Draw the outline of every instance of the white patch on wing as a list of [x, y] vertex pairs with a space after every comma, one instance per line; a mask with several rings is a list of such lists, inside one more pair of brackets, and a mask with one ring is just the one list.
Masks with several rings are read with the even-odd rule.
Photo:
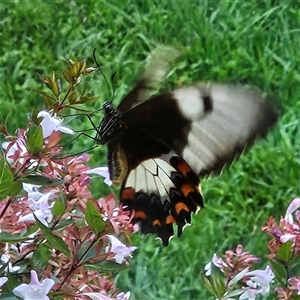
[[185, 117], [190, 120], [197, 120], [201, 119], [204, 115], [205, 114], [205, 110], [204, 103], [202, 99], [203, 96], [200, 90], [196, 87], [186, 87], [173, 91], [173, 96], [176, 100], [178, 104], [179, 108], [181, 112], [184, 116]]
[[161, 158], [157, 158], [144, 161], [131, 171], [128, 176], [124, 187], [131, 187], [135, 189], [135, 192], [139, 192], [141, 191], [149, 194], [154, 193], [160, 196], [163, 202], [166, 199], [170, 201], [169, 195], [170, 187], [171, 189], [174, 185], [171, 179], [171, 173], [176, 171], [168, 162]]

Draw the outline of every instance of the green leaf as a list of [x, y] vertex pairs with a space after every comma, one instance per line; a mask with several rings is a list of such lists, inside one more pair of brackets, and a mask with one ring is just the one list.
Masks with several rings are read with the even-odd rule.
[[72, 104], [76, 103], [76, 101], [78, 97], [78, 93], [76, 91], [72, 91], [68, 98], [69, 99], [69, 103]]
[[35, 184], [33, 185], [51, 186], [56, 186], [62, 184], [64, 184], [64, 180], [62, 179], [56, 179], [48, 178], [43, 176], [37, 175], [27, 175], [25, 176], [18, 179], [18, 180], [24, 183]]
[[93, 232], [96, 234], [97, 234], [103, 231], [105, 227], [105, 223], [102, 216], [93, 203], [89, 200], [87, 203], [87, 206], [85, 212], [85, 219], [88, 224]]
[[10, 195], [13, 196], [17, 196], [23, 189], [22, 183], [19, 181], [14, 181], [11, 186], [11, 188]]
[[1, 300], [17, 300], [18, 298], [11, 293], [2, 293], [1, 296]]
[[50, 245], [57, 250], [58, 250], [65, 254], [69, 257], [70, 256], [70, 252], [67, 246], [62, 239], [62, 238], [52, 233], [51, 229], [44, 225], [34, 214], [34, 217], [36, 221], [38, 226], [42, 231], [44, 233], [45, 237]]
[[66, 209], [66, 205], [62, 200], [58, 198], [58, 199], [55, 200], [55, 203], [53, 207], [52, 208], [52, 212], [55, 216], [60, 217], [65, 213]]
[[277, 253], [276, 258], [284, 262], [284, 263], [288, 263], [293, 257], [293, 251], [292, 246], [293, 242], [292, 241], [288, 241], [281, 246], [280, 247]]
[[[8, 280], [5, 285], [4, 288], [5, 286], [6, 291], [10, 291], [14, 288], [20, 284], [22, 283], [18, 280], [18, 277], [11, 274], [12, 273], [7, 272], [5, 275], [8, 279]], [[1, 296], [1, 300], [2, 300], [2, 294]]]
[[271, 268], [272, 266], [272, 271], [274, 272], [275, 276], [279, 283], [281, 287], [285, 287], [286, 283], [287, 275], [287, 271], [283, 264], [279, 262], [274, 260], [270, 260]]
[[206, 277], [204, 273], [201, 274], [201, 278], [204, 288], [206, 289], [213, 295], [216, 297], [217, 297], [217, 296], [208, 277]]
[[117, 272], [125, 269], [129, 267], [128, 266], [124, 264], [119, 264], [115, 262], [107, 261], [101, 261], [101, 262], [94, 264], [86, 264], [85, 267], [88, 270], [94, 270], [99, 272], [100, 273], [104, 271], [113, 272]]
[[27, 143], [26, 141], [28, 153], [34, 155], [38, 154], [41, 150], [42, 149], [44, 140], [43, 139], [42, 127], [40, 126], [37, 127], [29, 130], [27, 134]]
[[1, 200], [7, 197], [11, 193], [13, 181], [13, 175], [9, 167], [4, 159], [0, 159], [0, 200]]
[[12, 234], [5, 232], [1, 231], [3, 232], [0, 232], [0, 241], [3, 242], [12, 243], [19, 242], [23, 242], [27, 240], [28, 240], [28, 235], [20, 234]]
[[212, 287], [215, 292], [215, 294], [218, 299], [222, 298], [222, 297], [226, 291], [226, 279], [224, 275], [218, 267], [216, 267], [212, 262], [211, 267], [211, 273], [210, 280]]
[[63, 70], [65, 71], [62, 71], [62, 73], [64, 77], [69, 84], [73, 84], [75, 81], [71, 73], [67, 71]]
[[34, 251], [32, 259], [33, 259], [34, 265], [35, 266], [44, 266], [49, 263], [48, 262], [51, 257], [51, 252], [49, 251], [49, 247], [45, 244], [47, 243], [41, 243], [41, 245], [40, 243], [35, 251]]

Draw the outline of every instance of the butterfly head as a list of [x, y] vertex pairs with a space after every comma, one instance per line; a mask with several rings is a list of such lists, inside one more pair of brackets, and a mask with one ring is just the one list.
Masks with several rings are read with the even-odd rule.
[[105, 102], [102, 107], [105, 113], [104, 117], [101, 122], [98, 134], [100, 138], [99, 140], [101, 144], [105, 144], [110, 141], [116, 138], [117, 137], [122, 126], [121, 123], [121, 116], [122, 116], [121, 112], [113, 108], [113, 107], [110, 102]]

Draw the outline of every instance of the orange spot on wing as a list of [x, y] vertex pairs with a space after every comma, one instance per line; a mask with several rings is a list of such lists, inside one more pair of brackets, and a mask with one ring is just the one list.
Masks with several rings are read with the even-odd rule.
[[156, 225], [161, 226], [161, 224], [159, 220], [157, 219], [155, 220], [151, 223], [155, 226]]
[[184, 196], [187, 197], [190, 192], [194, 192], [195, 191], [193, 186], [191, 184], [187, 183], [183, 184], [181, 187], [181, 191]]
[[186, 177], [188, 172], [191, 172], [192, 171], [188, 164], [184, 161], [182, 161], [178, 164], [177, 169], [180, 173]]
[[127, 188], [123, 189], [121, 193], [121, 197], [119, 197], [123, 200], [125, 199], [128, 200], [134, 200], [135, 196], [135, 190], [132, 188]]
[[179, 214], [181, 210], [185, 210], [185, 211], [189, 212], [189, 208], [182, 202], [177, 202], [179, 203], [175, 204], [175, 209], [177, 214]]
[[146, 214], [142, 211], [135, 211], [135, 216], [133, 217], [141, 219], [146, 219], [147, 218]]
[[176, 223], [175, 219], [170, 215], [166, 217], [166, 221], [165, 219], [166, 224], [175, 223]]

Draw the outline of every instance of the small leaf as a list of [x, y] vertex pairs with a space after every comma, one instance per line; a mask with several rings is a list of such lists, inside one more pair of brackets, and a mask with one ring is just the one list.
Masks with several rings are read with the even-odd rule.
[[51, 252], [49, 251], [49, 247], [45, 244], [47, 243], [40, 243], [36, 249], [33, 253], [33, 255], [32, 259], [34, 263], [35, 266], [44, 266], [49, 263], [48, 262], [51, 257]]
[[48, 178], [43, 176], [37, 175], [27, 175], [23, 177], [20, 177], [18, 180], [24, 183], [35, 184], [33, 185], [51, 186], [56, 186], [62, 184], [64, 184], [64, 180], [62, 179], [56, 179]]
[[18, 234], [12, 234], [5, 232], [0, 232], [0, 238], [1, 242], [13, 243], [18, 242], [23, 242], [27, 240], [28, 240], [28, 236], [27, 236], [23, 234], [22, 235]]
[[222, 297], [226, 291], [226, 279], [224, 275], [218, 267], [216, 267], [212, 262], [211, 267], [211, 275], [209, 279], [211, 283], [212, 287], [215, 292], [215, 296], [216, 295], [218, 299], [222, 298]]
[[75, 81], [73, 77], [70, 72], [63, 70], [65, 71], [62, 71], [64, 77], [69, 84], [74, 84]]
[[45, 98], [48, 99], [53, 103], [55, 103], [57, 101], [52, 95], [42, 91], [36, 90], [32, 90], [35, 92], [39, 94]]
[[60, 199], [56, 199], [55, 202], [54, 206], [52, 208], [52, 212], [55, 216], [60, 217], [65, 213], [66, 209], [66, 204]]
[[127, 268], [128, 268], [128, 266], [124, 264], [119, 264], [115, 262], [105, 261], [101, 261], [101, 262], [93, 264], [86, 264], [85, 266], [87, 270], [94, 270], [100, 272], [98, 273], [102, 273], [104, 271], [114, 272], [118, 272]]
[[10, 196], [16, 196], [21, 192], [23, 188], [22, 183], [18, 181], [14, 181], [11, 186]]
[[213, 288], [212, 289], [212, 285], [209, 279], [208, 280], [208, 276], [207, 278], [203, 272], [201, 275], [201, 277], [202, 283], [205, 289], [207, 289], [210, 293], [216, 297], [217, 297], [217, 296]]
[[70, 252], [67, 246], [63, 240], [62, 239], [62, 238], [52, 233], [51, 229], [44, 225], [34, 214], [34, 217], [36, 221], [38, 226], [42, 231], [44, 234], [47, 241], [51, 246], [57, 250], [58, 250], [65, 254], [69, 257], [70, 256]]
[[52, 90], [55, 96], [58, 97], [60, 93], [60, 91], [58, 83], [56, 79], [55, 73], [53, 71], [52, 78]]
[[10, 195], [11, 190], [13, 182], [13, 175], [10, 169], [5, 160], [6, 159], [0, 159], [0, 201]]
[[88, 103], [90, 104], [95, 102], [101, 97], [97, 96], [93, 97], [84, 96], [80, 98], [76, 103], [77, 104], [81, 104]]
[[292, 247], [293, 242], [291, 241], [289, 241], [280, 246], [280, 247], [277, 253], [276, 258], [284, 262], [285, 263], [287, 263], [293, 258]]
[[78, 96], [77, 92], [76, 91], [72, 91], [68, 98], [69, 99], [69, 103], [72, 104], [76, 103]]
[[283, 264], [278, 261], [274, 260], [270, 260], [270, 263], [272, 267], [272, 271], [274, 272], [275, 276], [279, 283], [281, 287], [285, 287], [286, 283], [287, 274], [287, 270], [284, 266]]
[[43, 127], [39, 126], [38, 127], [28, 131], [27, 136], [27, 143], [26, 141], [28, 153], [35, 155], [39, 153], [42, 149], [44, 141], [43, 138], [42, 128]]
[[17, 300], [17, 297], [12, 293], [8, 293], [4, 292], [2, 293], [1, 294], [1, 300]]
[[102, 216], [95, 206], [91, 200], [90, 199], [87, 203], [87, 206], [85, 212], [85, 219], [88, 224], [93, 232], [96, 234], [97, 234], [103, 231], [105, 227], [105, 223]]

